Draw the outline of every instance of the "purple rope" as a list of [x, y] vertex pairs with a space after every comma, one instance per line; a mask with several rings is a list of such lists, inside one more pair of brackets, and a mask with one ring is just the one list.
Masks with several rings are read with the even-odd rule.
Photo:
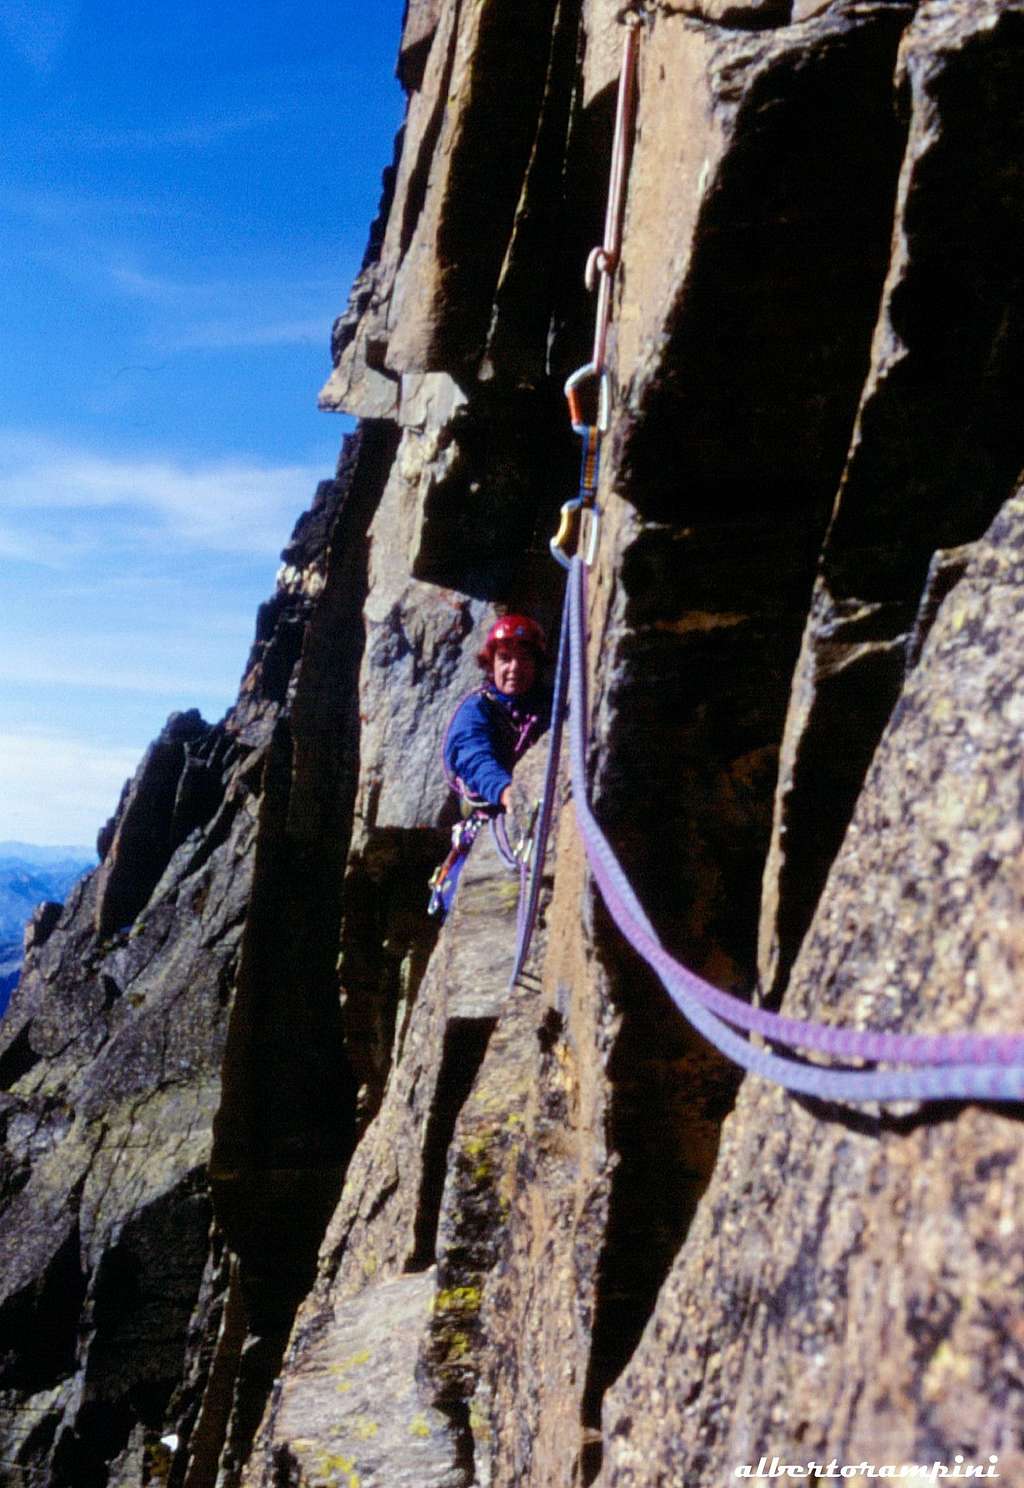
[[566, 705], [569, 668], [569, 615], [570, 593], [567, 585], [564, 598], [551, 711], [550, 737], [541, 804], [534, 832], [534, 842], [527, 892], [520, 895], [517, 941], [514, 963], [509, 985], [514, 986], [524, 967], [529, 951], [537, 919], [543, 872], [552, 817]]
[[518, 871], [521, 866], [520, 862], [513, 851], [509, 842], [505, 817], [502, 812], [489, 818], [492, 838], [499, 856], [508, 869]]
[[527, 941], [527, 929], [529, 886], [529, 870], [527, 864], [524, 862], [519, 864], [519, 890], [517, 900], [516, 936], [517, 947]]
[[[628, 941], [657, 973], [679, 1009], [708, 1040], [743, 1068], [771, 1079], [790, 1090], [834, 1100], [971, 1099], [1024, 1100], [1024, 1063], [1024, 1040], [1019, 1036], [959, 1034], [925, 1036], [862, 1032], [791, 1019], [749, 1005], [707, 983], [672, 958], [661, 945], [626, 876], [591, 811], [587, 796], [585, 756], [587, 720], [585, 661], [585, 567], [574, 558], [568, 584], [571, 664], [571, 761], [574, 807], [590, 865], [611, 916]], [[846, 1058], [883, 1059], [934, 1066], [910, 1071], [843, 1071], [794, 1061], [757, 1048], [725, 1025], [722, 1019], [785, 1045], [802, 1047]]]

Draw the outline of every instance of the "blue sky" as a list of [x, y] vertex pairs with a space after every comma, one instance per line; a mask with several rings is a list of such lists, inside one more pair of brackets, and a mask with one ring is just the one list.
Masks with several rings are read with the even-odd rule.
[[230, 0], [173, 0], [161, 7], [125, 0], [0, 0], [0, 79], [4, 144], [0, 231], [0, 839], [88, 844], [116, 803], [121, 784], [172, 709], [197, 706], [211, 722], [231, 705], [251, 638], [256, 607], [272, 590], [280, 550], [319, 479], [331, 475], [346, 420], [316, 411], [316, 394], [329, 372], [329, 334], [360, 261], [403, 105], [393, 75], [404, 0], [264, 0], [253, 8]]

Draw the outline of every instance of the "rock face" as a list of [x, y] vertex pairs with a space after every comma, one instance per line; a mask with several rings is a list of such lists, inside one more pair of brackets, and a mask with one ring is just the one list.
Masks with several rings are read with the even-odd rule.
[[[523, 977], [509, 989], [517, 883], [482, 836], [443, 929], [425, 916], [426, 881], [456, 816], [436, 760], [448, 718], [475, 678], [480, 630], [506, 605], [556, 628], [562, 575], [545, 550], [578, 462], [558, 387], [589, 355], [592, 310], [579, 270], [600, 234], [621, 30], [612, 0], [409, 0], [398, 66], [410, 103], [362, 270], [333, 334], [334, 370], [320, 399], [362, 419], [285, 549], [276, 593], [261, 610], [237, 705], [220, 723], [173, 714], [100, 835], [101, 866], [32, 928], [24, 973], [0, 1032], [0, 1458], [11, 1481], [71, 1488], [386, 1488], [675, 1488], [724, 1482], [765, 1457], [866, 1481], [885, 1465], [985, 1463], [1013, 1482], [1024, 1468], [1019, 1308], [1024, 1180], [1014, 1107], [853, 1108], [794, 1098], [731, 1067], [680, 1019], [594, 898], [563, 777], [539, 937]], [[602, 474], [603, 532], [589, 589], [593, 804], [665, 946], [718, 985], [801, 1016], [898, 1031], [1019, 1026], [1024, 644], [1024, 171], [1024, 0], [696, 0], [644, 6], [636, 135], [610, 345], [615, 403]], [[513, 819], [524, 826], [544, 768], [541, 747], [518, 769]]]

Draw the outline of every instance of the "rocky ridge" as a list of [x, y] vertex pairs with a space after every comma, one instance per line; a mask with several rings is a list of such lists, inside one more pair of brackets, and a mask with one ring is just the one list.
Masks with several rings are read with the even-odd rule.
[[[1023, 1172], [1015, 1111], [974, 1106], [848, 1111], [744, 1081], [680, 1021], [593, 899], [564, 784], [542, 940], [520, 986], [508, 990], [515, 887], [483, 841], [442, 932], [424, 915], [425, 883], [453, 816], [435, 756], [448, 715], [473, 679], [476, 637], [497, 606], [528, 608], [553, 628], [561, 578], [545, 547], [576, 471], [558, 386], [588, 355], [591, 310], [578, 271], [600, 231], [620, 30], [611, 0], [409, 0], [398, 68], [410, 102], [363, 269], [333, 333], [334, 370], [320, 400], [362, 419], [286, 548], [276, 593], [261, 611], [237, 706], [218, 724], [178, 713], [148, 752], [100, 839], [101, 867], [29, 932], [26, 970], [0, 1034], [0, 1457], [11, 1482], [69, 1488], [234, 1488], [712, 1485], [762, 1457], [868, 1464], [997, 1459], [1009, 1481], [1022, 1464], [1019, 1286]], [[716, 984], [803, 1015], [890, 1029], [1014, 1028], [1024, 833], [1020, 796], [1024, 243], [1024, 0], [669, 0], [645, 6], [637, 125], [611, 345], [616, 400], [603, 476], [604, 534], [590, 589], [593, 797], [665, 945]], [[517, 821], [537, 789], [536, 751], [517, 778]]]

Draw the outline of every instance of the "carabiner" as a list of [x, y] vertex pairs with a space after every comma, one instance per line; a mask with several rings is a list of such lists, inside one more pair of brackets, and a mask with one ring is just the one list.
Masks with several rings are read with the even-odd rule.
[[[596, 503], [588, 502], [578, 496], [562, 505], [559, 528], [549, 542], [549, 548], [553, 558], [564, 568], [570, 569], [573, 555], [579, 555], [586, 566], [592, 567], [596, 554], [599, 534], [600, 510]], [[573, 540], [573, 553], [566, 552], [566, 544]]]
[[567, 570], [571, 567], [571, 555], [565, 551], [565, 546], [570, 540], [575, 538], [574, 546], [578, 545], [579, 525], [579, 514], [583, 504], [582, 498], [576, 497], [562, 505], [560, 513], [560, 522], [556, 533], [549, 541], [549, 548], [553, 558]]
[[[574, 431], [582, 436], [588, 427], [596, 427], [601, 434], [607, 432], [610, 420], [610, 378], [606, 368], [598, 369], [593, 361], [579, 368], [565, 382], [564, 391], [569, 407], [570, 418]], [[597, 416], [595, 425], [588, 425], [583, 416], [579, 392], [580, 386], [592, 378], [598, 381]]]

